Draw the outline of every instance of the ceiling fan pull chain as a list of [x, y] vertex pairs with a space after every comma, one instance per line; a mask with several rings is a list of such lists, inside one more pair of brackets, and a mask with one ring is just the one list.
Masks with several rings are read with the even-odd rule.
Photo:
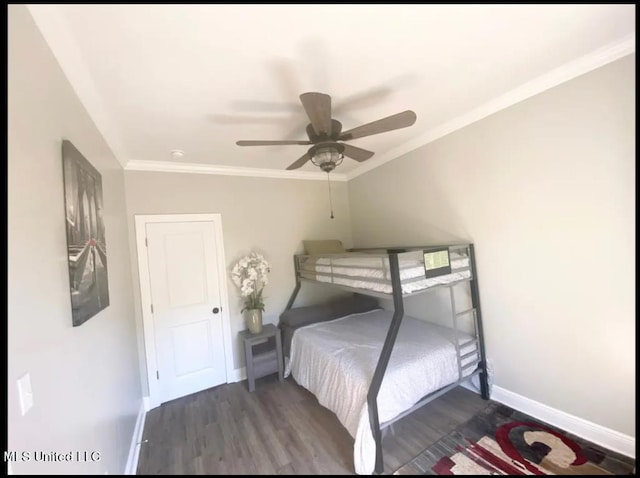
[[331, 186], [330, 181], [330, 176], [328, 172], [327, 174], [328, 184], [330, 203], [331, 213], [330, 218], [333, 219], [334, 219], [333, 209], [332, 200]]

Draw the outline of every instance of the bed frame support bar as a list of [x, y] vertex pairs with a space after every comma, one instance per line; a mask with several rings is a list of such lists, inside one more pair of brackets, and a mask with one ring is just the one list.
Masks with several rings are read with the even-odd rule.
[[299, 291], [301, 286], [300, 278], [299, 267], [300, 266], [298, 257], [294, 255], [294, 268], [296, 284], [295, 287], [285, 308], [285, 310], [290, 310], [292, 307]]
[[393, 294], [394, 313], [372, 380], [367, 396], [368, 409], [371, 429], [376, 445], [376, 450], [375, 473], [379, 474], [383, 473], [384, 469], [382, 447], [382, 432], [379, 419], [377, 403], [377, 398], [391, 355], [404, 313], [402, 290], [398, 257], [397, 253], [403, 251], [389, 250], [389, 261]]
[[479, 345], [480, 359], [479, 367], [481, 371], [479, 376], [481, 392], [481, 397], [485, 400], [489, 400], [490, 396], [485, 348], [480, 301], [477, 271], [475, 257], [474, 244], [469, 244], [469, 250], [470, 264], [473, 272], [473, 276], [470, 285], [472, 305], [475, 310], [477, 331], [476, 331]]

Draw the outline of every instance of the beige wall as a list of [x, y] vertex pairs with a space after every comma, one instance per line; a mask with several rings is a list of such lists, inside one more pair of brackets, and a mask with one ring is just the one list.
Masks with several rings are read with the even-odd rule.
[[[135, 238], [134, 214], [147, 214], [221, 213], [227, 270], [231, 269], [236, 261], [253, 250], [263, 253], [272, 266], [270, 281], [264, 292], [266, 308], [264, 318], [265, 323], [276, 323], [294, 288], [293, 254], [302, 252], [302, 240], [307, 239], [341, 239], [346, 248], [351, 246], [351, 233], [346, 182], [331, 182], [335, 218], [330, 220], [329, 195], [326, 181], [280, 179], [175, 173], [126, 171], [125, 176], [130, 240], [133, 256], [133, 273], [136, 280], [134, 291], [138, 324], [142, 343], [141, 311]], [[231, 310], [231, 324], [234, 349], [234, 361], [236, 369], [244, 366], [243, 352], [237, 338], [237, 332], [246, 328], [240, 312], [241, 304], [237, 288], [227, 276], [227, 285]], [[308, 285], [302, 288], [297, 305], [325, 300], [333, 292], [321, 286]], [[144, 376], [144, 354], [141, 358]]]
[[554, 88], [445, 137], [348, 182], [355, 247], [367, 246], [435, 243], [468, 239], [476, 244], [480, 290], [488, 354], [495, 368], [495, 385], [627, 435], [635, 436], [635, 246], [635, 54]]
[[[14, 451], [44, 452], [97, 451], [102, 455], [99, 462], [17, 462], [12, 464], [13, 473], [57, 473], [118, 474], [124, 471], [135, 422], [141, 403], [141, 389], [138, 371], [123, 171], [76, 96], [24, 6], [12, 5], [8, 11], [8, 382], [8, 448]], [[102, 174], [107, 251], [110, 305], [79, 327], [72, 327], [65, 221], [61, 148], [62, 139], [69, 139]], [[31, 375], [34, 406], [24, 417], [20, 413], [16, 380], [27, 372]]]

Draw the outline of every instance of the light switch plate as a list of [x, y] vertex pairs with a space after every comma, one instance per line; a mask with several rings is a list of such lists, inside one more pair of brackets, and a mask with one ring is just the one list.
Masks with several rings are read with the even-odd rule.
[[33, 405], [33, 396], [31, 384], [30, 377], [29, 373], [27, 373], [20, 378], [19, 378], [17, 382], [21, 412], [23, 416], [26, 414]]

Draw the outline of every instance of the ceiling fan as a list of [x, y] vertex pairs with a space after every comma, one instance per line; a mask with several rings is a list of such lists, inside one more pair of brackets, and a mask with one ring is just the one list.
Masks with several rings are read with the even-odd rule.
[[312, 145], [306, 153], [285, 169], [290, 170], [301, 168], [308, 160], [325, 172], [330, 173], [346, 156], [359, 162], [367, 161], [375, 153], [343, 142], [406, 127], [413, 125], [416, 120], [416, 115], [413, 111], [409, 110], [371, 122], [349, 130], [342, 133], [342, 124], [331, 117], [331, 97], [326, 94], [315, 92], [308, 92], [300, 95], [300, 99], [310, 122], [305, 129], [310, 140], [242, 140], [235, 143], [240, 146], [298, 145]]

